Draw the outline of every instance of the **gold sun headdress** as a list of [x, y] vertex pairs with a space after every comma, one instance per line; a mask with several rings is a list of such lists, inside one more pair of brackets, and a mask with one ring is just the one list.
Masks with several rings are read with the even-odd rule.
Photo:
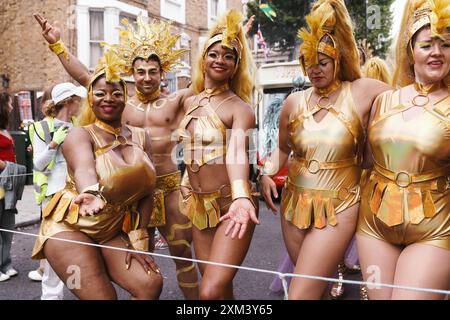
[[235, 10], [230, 10], [226, 17], [226, 24], [219, 23], [213, 28], [211, 34], [213, 35], [206, 42], [203, 51], [203, 57], [206, 55], [208, 48], [212, 46], [215, 43], [220, 41], [222, 45], [228, 48], [236, 51], [238, 60], [236, 64], [236, 69], [242, 57], [243, 45], [239, 39], [238, 35], [241, 30], [242, 26], [243, 16], [239, 11]]
[[356, 42], [353, 35], [353, 30], [351, 20], [343, 0], [319, 0], [314, 3], [311, 13], [306, 18], [308, 28], [301, 28], [298, 33], [298, 37], [303, 40], [300, 49], [300, 63], [306, 75], [306, 67], [318, 64], [318, 54], [321, 53], [326, 55], [333, 59], [335, 64], [335, 80], [340, 74], [340, 80], [347, 80], [351, 81], [361, 77]]
[[397, 67], [393, 79], [393, 84], [403, 86], [410, 84], [414, 82], [414, 73], [411, 67], [414, 63], [412, 41], [415, 34], [425, 26], [430, 26], [431, 33], [432, 37], [437, 37], [442, 39], [449, 34], [450, 22], [450, 0], [409, 0], [406, 5], [399, 34], [397, 41], [396, 54]]
[[111, 45], [103, 42], [102, 44], [112, 48], [117, 52], [121, 59], [125, 61], [126, 74], [131, 74], [133, 69], [133, 63], [137, 58], [141, 58], [147, 61], [150, 56], [154, 55], [159, 59], [161, 68], [163, 72], [170, 72], [174, 66], [178, 65], [180, 57], [188, 50], [184, 49], [175, 49], [175, 46], [181, 35], [171, 33], [171, 22], [155, 21], [151, 23], [146, 23], [140, 14], [137, 18], [137, 31], [126, 18], [121, 20], [122, 25], [119, 29], [120, 40], [119, 44], [115, 44]]

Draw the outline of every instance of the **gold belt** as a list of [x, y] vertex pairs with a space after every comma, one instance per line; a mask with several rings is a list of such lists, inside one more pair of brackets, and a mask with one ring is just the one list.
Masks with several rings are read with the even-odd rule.
[[394, 182], [398, 187], [405, 188], [409, 187], [412, 184], [421, 184], [417, 187], [424, 189], [432, 189], [441, 192], [445, 191], [449, 186], [449, 178], [448, 174], [450, 169], [450, 166], [447, 166], [433, 170], [428, 171], [420, 174], [413, 174], [406, 171], [399, 171], [395, 172], [385, 168], [375, 163], [374, 166], [374, 171], [378, 174], [385, 178]]
[[322, 162], [318, 160], [314, 159], [306, 159], [294, 154], [294, 157], [298, 163], [302, 166], [306, 167], [308, 171], [312, 174], [316, 173], [320, 170], [328, 170], [349, 167], [357, 165], [361, 162], [360, 161], [358, 156], [351, 158], [330, 162]]
[[289, 181], [289, 178], [287, 178], [286, 183], [286, 187], [289, 191], [294, 192], [300, 192], [310, 194], [315, 194], [320, 193], [323, 197], [328, 198], [333, 198], [338, 199], [342, 201], [346, 200], [350, 193], [353, 193], [354, 191], [350, 189], [345, 187], [341, 187], [340, 189], [336, 190], [324, 190], [307, 188], [299, 186]]

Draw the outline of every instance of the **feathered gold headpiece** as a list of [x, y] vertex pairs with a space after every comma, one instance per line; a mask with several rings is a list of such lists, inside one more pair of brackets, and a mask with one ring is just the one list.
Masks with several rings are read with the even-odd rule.
[[203, 56], [205, 55], [209, 47], [215, 43], [221, 41], [222, 45], [230, 49], [235, 49], [237, 53], [238, 57], [238, 61], [240, 61], [242, 57], [242, 51], [243, 47], [238, 37], [238, 34], [242, 27], [241, 23], [243, 20], [243, 16], [239, 11], [232, 9], [227, 13], [225, 25], [218, 23], [213, 30], [211, 34], [213, 35], [205, 44], [203, 52]]
[[415, 33], [423, 27], [427, 25], [430, 25], [432, 36], [441, 38], [449, 32], [446, 30], [450, 25], [450, 0], [414, 0], [413, 8], [414, 8], [412, 23], [410, 25], [408, 32], [408, 40], [411, 40]]
[[125, 63], [113, 49], [109, 49], [99, 61], [91, 78], [88, 88], [88, 102], [92, 105], [92, 85], [97, 78], [104, 74], [107, 82], [121, 82], [124, 89], [124, 95], [126, 99], [127, 95], [127, 86], [125, 81], [121, 77], [125, 72], [126, 68]]
[[175, 45], [181, 35], [171, 33], [171, 23], [162, 21], [150, 23], [146, 23], [140, 14], [137, 18], [137, 30], [132, 26], [126, 18], [121, 20], [122, 25], [120, 28], [120, 43], [111, 45], [105, 43], [101, 43], [114, 49], [125, 62], [126, 73], [131, 75], [133, 68], [133, 63], [138, 57], [146, 60], [153, 55], [157, 56], [160, 61], [162, 72], [170, 72], [179, 62], [180, 57], [188, 50], [184, 49], [174, 49]]
[[[298, 37], [304, 41], [300, 47], [300, 59], [304, 69], [312, 65], [318, 64], [318, 53], [322, 53], [330, 57], [334, 60], [338, 60], [338, 53], [335, 46], [335, 42], [332, 35], [334, 28], [334, 24], [335, 22], [333, 9], [325, 5], [322, 5], [312, 12], [306, 17], [306, 21], [309, 28], [301, 28], [298, 33]], [[331, 40], [332, 44], [325, 42], [327, 39]]]
[[92, 79], [96, 79], [100, 75], [104, 73], [105, 77], [108, 82], [118, 82], [121, 80], [121, 76], [125, 71], [125, 62], [117, 55], [118, 54], [111, 49], [109, 49], [99, 61], [95, 69]]
[[414, 62], [413, 55], [412, 38], [419, 30], [428, 25], [430, 26], [432, 36], [442, 38], [449, 34], [450, 20], [450, 0], [409, 0], [406, 5], [397, 42], [396, 51], [396, 68], [393, 79], [393, 85], [405, 86], [414, 82], [414, 73], [411, 66]]

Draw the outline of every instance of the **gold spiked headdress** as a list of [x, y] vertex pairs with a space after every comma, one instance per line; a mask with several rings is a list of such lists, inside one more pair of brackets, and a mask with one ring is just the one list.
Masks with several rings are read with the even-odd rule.
[[398, 40], [397, 39], [396, 57], [397, 67], [393, 79], [393, 84], [403, 86], [410, 84], [414, 82], [414, 73], [410, 66], [414, 64], [412, 40], [414, 36], [419, 30], [428, 25], [430, 26], [432, 36], [442, 38], [449, 34], [450, 22], [450, 0], [408, 0], [405, 8]]
[[110, 45], [106, 43], [103, 44], [113, 48], [125, 62], [126, 74], [131, 74], [133, 69], [133, 63], [137, 58], [141, 58], [147, 61], [150, 56], [155, 55], [159, 60], [163, 72], [170, 72], [174, 66], [178, 65], [180, 57], [188, 50], [184, 49], [175, 49], [174, 47], [181, 35], [171, 33], [171, 26], [170, 22], [158, 21], [151, 23], [146, 23], [140, 14], [137, 18], [137, 30], [132, 26], [126, 18], [121, 20], [122, 25], [120, 28], [120, 40], [119, 44]]
[[306, 18], [308, 28], [301, 28], [298, 33], [299, 38], [303, 40], [300, 49], [300, 63], [306, 75], [306, 68], [312, 65], [318, 64], [318, 54], [321, 53], [326, 55], [333, 59], [335, 64], [334, 75], [336, 80], [347, 81], [353, 81], [361, 77], [358, 52], [356, 42], [353, 33], [353, 29], [351, 19], [345, 4], [344, 0], [317, 0], [313, 5], [311, 13]]
[[238, 34], [242, 27], [241, 23], [243, 20], [243, 16], [239, 11], [235, 10], [230, 10], [226, 17], [226, 20], [225, 24], [218, 23], [211, 32], [212, 36], [206, 42], [203, 51], [203, 56], [205, 56], [209, 47], [210, 47], [215, 43], [220, 41], [222, 45], [230, 49], [236, 50], [238, 57], [238, 61], [235, 66], [237, 66], [242, 57], [243, 46], [241, 42], [238, 37]]

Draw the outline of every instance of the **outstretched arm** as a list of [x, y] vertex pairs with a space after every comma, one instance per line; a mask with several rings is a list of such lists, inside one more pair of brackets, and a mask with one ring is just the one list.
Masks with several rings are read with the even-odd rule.
[[[83, 86], [86, 87], [88, 86], [90, 78], [90, 74], [88, 68], [81, 63], [77, 58], [66, 49], [65, 52], [58, 53], [58, 57], [63, 66], [70, 76]], [[55, 25], [51, 25], [41, 14], [35, 13], [33, 15], [40, 25], [42, 29], [42, 35], [50, 45], [55, 44], [61, 40], [61, 34], [60, 29], [56, 27], [56, 21]]]
[[83, 216], [88, 215], [93, 215], [99, 212], [106, 204], [103, 198], [95, 195], [95, 191], [101, 191], [95, 186], [98, 186], [98, 179], [95, 165], [95, 161], [90, 134], [85, 130], [81, 128], [74, 128], [68, 135], [63, 145], [63, 154], [67, 162], [68, 168], [73, 173], [76, 189], [79, 193], [74, 202], [79, 205], [79, 214]]
[[231, 238], [235, 238], [237, 235], [240, 240], [244, 235], [250, 220], [256, 224], [260, 224], [257, 218], [256, 211], [251, 194], [249, 182], [249, 171], [248, 148], [248, 130], [254, 128], [255, 120], [255, 116], [253, 111], [249, 105], [242, 103], [237, 106], [237, 110], [233, 116], [233, 120], [232, 131], [229, 143], [227, 147], [226, 164], [227, 171], [231, 184], [233, 202], [230, 206], [228, 213], [221, 217], [219, 221], [230, 220], [224, 234], [228, 235], [232, 230]]

